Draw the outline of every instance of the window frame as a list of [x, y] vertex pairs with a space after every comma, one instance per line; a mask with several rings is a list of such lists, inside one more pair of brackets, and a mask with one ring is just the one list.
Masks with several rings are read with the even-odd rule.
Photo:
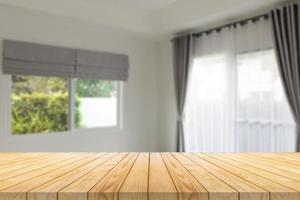
[[8, 87], [8, 94], [6, 99], [10, 102], [8, 107], [9, 115], [8, 119], [6, 123], [4, 122], [7, 127], [8, 131], [3, 131], [6, 133], [4, 137], [12, 137], [16, 138], [19, 137], [30, 137], [47, 136], [51, 135], [72, 134], [85, 134], [89, 133], [93, 134], [107, 132], [121, 132], [123, 129], [123, 103], [124, 89], [124, 85], [122, 81], [117, 81], [117, 104], [116, 102], [117, 110], [116, 114], [117, 118], [116, 125], [112, 126], [101, 127], [83, 128], [74, 128], [74, 117], [72, 113], [74, 102], [74, 78], [67, 78], [68, 88], [68, 115], [68, 130], [66, 131], [55, 132], [43, 133], [36, 133], [18, 134], [14, 135], [12, 131], [12, 112], [11, 114], [12, 108], [11, 99], [13, 82], [12, 79], [12, 75], [7, 75], [9, 82]]

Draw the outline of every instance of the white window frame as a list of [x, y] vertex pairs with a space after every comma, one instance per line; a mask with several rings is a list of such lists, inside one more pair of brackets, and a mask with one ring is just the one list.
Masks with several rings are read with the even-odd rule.
[[[68, 124], [68, 130], [60, 132], [40, 133], [31, 133], [20, 135], [13, 135], [11, 126], [12, 122], [12, 112], [11, 114], [12, 106], [11, 102], [12, 88], [12, 75], [6, 75], [0, 75], [0, 83], [1, 81], [1, 76], [4, 82], [8, 83], [0, 86], [0, 95], [4, 97], [5, 101], [0, 102], [7, 106], [6, 112], [3, 113], [4, 116], [2, 120], [0, 116], [0, 128], [2, 123], [4, 127], [4, 134], [0, 134], [5, 138], [10, 137], [8, 138], [29, 137], [35, 137], [55, 135], [55, 136], [65, 134], [71, 134], [69, 135], [78, 134], [97, 134], [114, 132], [122, 132], [124, 128], [123, 123], [123, 111], [124, 89], [124, 85], [122, 81], [118, 81], [117, 86], [117, 114], [116, 112], [117, 118], [117, 124], [114, 126], [101, 127], [89, 128], [73, 128], [71, 119], [70, 110], [68, 114], [69, 119]], [[68, 78], [68, 83], [69, 99], [69, 109], [72, 109], [73, 100], [73, 96], [71, 93], [74, 89], [72, 81], [75, 81], [71, 78]], [[2, 95], [3, 92], [7, 94]], [[9, 116], [4, 120], [7, 115]], [[1, 91], [1, 89], [5, 89]], [[2, 100], [0, 97], [0, 101]], [[1, 110], [1, 104], [0, 107]]]

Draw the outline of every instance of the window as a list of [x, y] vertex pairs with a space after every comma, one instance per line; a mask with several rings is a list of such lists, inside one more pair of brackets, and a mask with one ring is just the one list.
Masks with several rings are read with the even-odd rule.
[[114, 81], [69, 79], [54, 77], [25, 76], [21, 75], [12, 75], [12, 82], [12, 134], [14, 135], [40, 133], [47, 133], [62, 132], [74, 129], [109, 127], [116, 127], [118, 124], [118, 115], [119, 81]]
[[186, 143], [188, 147], [187, 151], [205, 152], [242, 151], [283, 151], [292, 150], [295, 139], [293, 118], [285, 97], [277, 67], [274, 51], [270, 49], [245, 53], [229, 54], [214, 54], [196, 58], [193, 65], [189, 82], [185, 111], [185, 120]]
[[242, 122], [246, 120], [250, 123], [259, 123], [266, 124], [270, 123], [274, 124], [285, 124], [293, 120], [288, 107], [287, 101], [286, 101], [278, 71], [276, 67], [276, 61], [274, 53], [272, 50], [265, 50], [267, 51], [253, 52], [237, 55], [238, 79], [237, 86], [238, 84], [237, 107], [237, 117], [238, 121]]
[[[275, 55], [273, 50], [263, 50], [265, 51], [260, 51], [245, 53], [237, 55], [237, 78], [236, 113], [236, 140], [241, 142], [236, 147], [242, 151], [259, 149], [262, 151], [268, 151], [276, 149], [280, 149], [284, 150], [284, 144], [293, 144], [294, 126], [293, 120], [282, 86], [277, 66]], [[244, 141], [249, 141], [247, 146]], [[273, 137], [273, 141], [269, 139]]]
[[73, 83], [74, 87], [74, 91], [73, 95], [75, 99], [75, 104], [73, 104], [73, 110], [76, 110], [75, 122], [75, 128], [87, 128], [104, 127], [117, 126], [117, 105], [118, 81], [85, 80], [80, 80], [76, 79]]
[[[233, 106], [231, 100], [232, 96], [231, 89], [233, 89], [230, 85], [230, 73], [229, 68], [226, 63], [226, 56], [219, 54], [211, 55], [200, 58], [194, 60], [194, 64], [190, 76], [189, 85], [186, 102], [185, 113], [185, 123], [184, 125], [186, 136], [187, 151], [191, 151], [200, 152], [205, 151], [209, 152], [218, 151], [222, 151], [225, 147], [230, 147], [234, 146], [232, 142], [233, 139], [232, 134], [234, 132], [233, 125]], [[229, 152], [232, 149], [228, 149]]]

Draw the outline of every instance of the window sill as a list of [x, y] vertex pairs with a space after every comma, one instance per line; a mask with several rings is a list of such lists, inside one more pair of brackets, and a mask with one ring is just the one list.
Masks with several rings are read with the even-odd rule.
[[33, 138], [52, 137], [61, 137], [59, 136], [65, 137], [69, 137], [81, 135], [100, 134], [122, 133], [123, 132], [123, 128], [119, 126], [114, 126], [112, 127], [91, 128], [85, 128], [77, 129], [70, 131], [61, 132], [45, 133], [37, 133], [20, 135], [16, 135], [10, 134], [11, 135], [6, 135], [6, 137], [11, 138], [25, 138], [23, 137], [30, 138], [28, 137]]

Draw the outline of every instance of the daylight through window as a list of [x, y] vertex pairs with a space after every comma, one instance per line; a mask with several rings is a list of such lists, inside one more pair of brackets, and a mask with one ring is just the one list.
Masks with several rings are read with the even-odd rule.
[[87, 128], [114, 127], [118, 125], [118, 111], [119, 81], [88, 80], [74, 79], [70, 80], [65, 78], [15, 75], [12, 78], [12, 134], [15, 135], [37, 133], [46, 133], [63, 132], [74, 129]]

